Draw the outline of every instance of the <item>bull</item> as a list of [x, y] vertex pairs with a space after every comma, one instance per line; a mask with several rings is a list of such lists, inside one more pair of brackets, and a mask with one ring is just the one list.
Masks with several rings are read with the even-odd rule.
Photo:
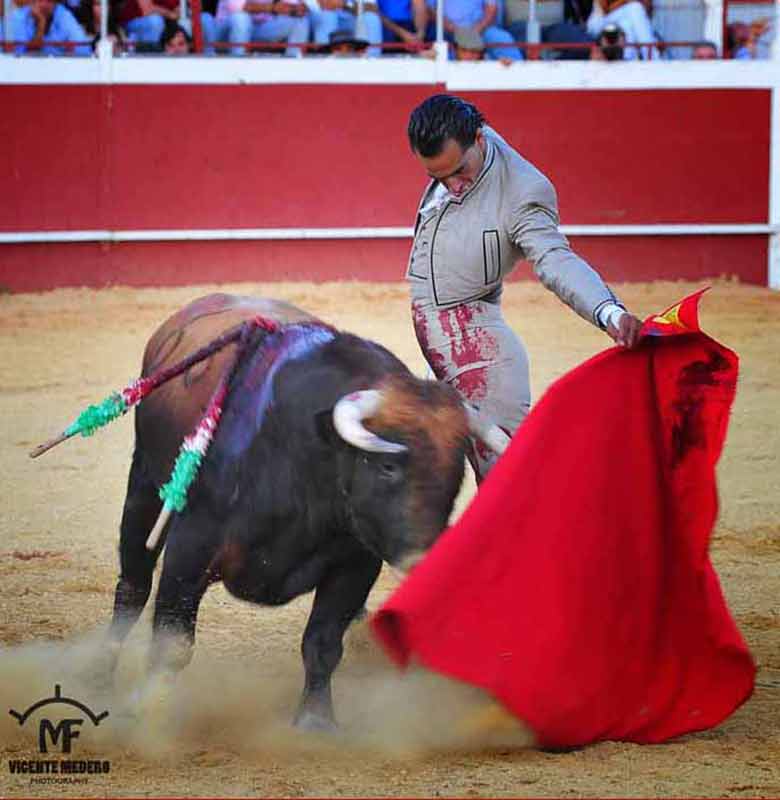
[[139, 406], [135, 419], [136, 439], [120, 530], [120, 568], [109, 635], [114, 666], [122, 642], [148, 602], [156, 560], [166, 546], [154, 611], [150, 671], [173, 675], [191, 659], [199, 604], [209, 584], [219, 580], [236, 598], [275, 607], [314, 589], [315, 596], [302, 641], [305, 682], [295, 723], [306, 729], [329, 729], [335, 726], [330, 681], [343, 653], [342, 637], [351, 621], [360, 613], [384, 561], [403, 570], [421, 556], [445, 528], [462, 481], [470, 431], [490, 440], [494, 434], [465, 409], [453, 387], [417, 378], [384, 346], [334, 329], [292, 305], [276, 301], [219, 294], [197, 300], [168, 319], [149, 340], [143, 356], [143, 376], [172, 364], [225, 330], [258, 315], [279, 324], [275, 330], [255, 329], [246, 342], [233, 376], [217, 433], [182, 513], [172, 517], [151, 552], [144, 544], [162, 508], [158, 490], [170, 473], [182, 438], [193, 430], [235, 345], [231, 345], [158, 389]]

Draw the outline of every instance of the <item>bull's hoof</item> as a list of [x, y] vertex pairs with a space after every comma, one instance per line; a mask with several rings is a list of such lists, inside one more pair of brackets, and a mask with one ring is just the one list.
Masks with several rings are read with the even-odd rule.
[[337, 726], [333, 718], [322, 715], [307, 709], [303, 709], [297, 715], [294, 721], [294, 726], [299, 730], [311, 733], [333, 733], [337, 730]]

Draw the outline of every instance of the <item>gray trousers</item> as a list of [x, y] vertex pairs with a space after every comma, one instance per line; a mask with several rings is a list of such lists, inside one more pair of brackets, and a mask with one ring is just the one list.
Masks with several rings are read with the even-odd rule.
[[[423, 354], [436, 377], [454, 386], [463, 397], [509, 434], [513, 435], [528, 413], [530, 406], [530, 383], [527, 353], [522, 342], [505, 321], [498, 303], [481, 300], [464, 303], [448, 309], [437, 309], [430, 300], [413, 297], [412, 312], [415, 333]], [[472, 440], [471, 462], [479, 482], [487, 473], [498, 458], [480, 443]]]

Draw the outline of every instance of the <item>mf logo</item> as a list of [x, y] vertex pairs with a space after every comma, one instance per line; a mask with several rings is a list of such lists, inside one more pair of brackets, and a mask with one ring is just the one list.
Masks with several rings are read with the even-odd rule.
[[[71, 753], [72, 741], [80, 736], [79, 728], [86, 720], [82, 718], [64, 717], [61, 713], [55, 721], [47, 717], [41, 718], [39, 725], [39, 749], [41, 753], [49, 753], [49, 744], [53, 747], [60, 746], [60, 752], [67, 754]], [[20, 713], [12, 709], [9, 712], [22, 726], [34, 712], [45, 706], [56, 705], [62, 705], [75, 708], [84, 713], [96, 727], [109, 715], [107, 710], [97, 715], [82, 703], [74, 699], [62, 696], [61, 687], [58, 683], [55, 688], [53, 697], [40, 700], [32, 705], [24, 712]]]

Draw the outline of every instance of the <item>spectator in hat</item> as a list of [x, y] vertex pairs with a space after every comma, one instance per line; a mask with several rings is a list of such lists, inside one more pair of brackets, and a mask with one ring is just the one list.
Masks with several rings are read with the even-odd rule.
[[[593, 11], [588, 21], [587, 32], [597, 39], [607, 25], [614, 24], [622, 31], [625, 41], [623, 60], [651, 59], [656, 60], [660, 58], [660, 53], [657, 47], [658, 38], [654, 31], [644, 4], [638, 0], [598, 0], [594, 4]], [[644, 48], [637, 45], [649, 45]]]
[[[513, 61], [524, 59], [522, 51], [514, 45], [512, 35], [498, 24], [499, 9], [496, 0], [441, 0], [443, 5], [445, 37], [452, 43], [456, 28], [473, 28], [481, 38], [485, 47], [486, 57], [493, 60], [506, 59]], [[429, 19], [433, 23], [436, 15], [436, 0], [427, 0]]]
[[602, 30], [596, 42], [598, 46], [591, 51], [591, 59], [595, 60], [618, 61], [624, 60], [626, 40], [625, 34], [621, 28], [613, 23], [608, 23]]
[[342, 29], [331, 33], [329, 39], [329, 43], [324, 49], [325, 52], [335, 57], [364, 57], [370, 44], [367, 40], [356, 37], [350, 30]]
[[[66, 52], [82, 55], [91, 55], [91, 44], [88, 36], [71, 11], [65, 6], [53, 0], [31, 0], [28, 4], [15, 9], [9, 20], [10, 39], [18, 43], [14, 49], [14, 53], [40, 52], [46, 55], [60, 55]], [[78, 43], [78, 45], [68, 49], [61, 46], [52, 46], [52, 42]]]
[[370, 57], [381, 56], [382, 30], [382, 22], [376, 0], [314, 0], [309, 0], [312, 10], [312, 26], [314, 42], [324, 46], [330, 45], [330, 35], [337, 31], [348, 31], [357, 38], [367, 40], [371, 45], [365, 54]]

